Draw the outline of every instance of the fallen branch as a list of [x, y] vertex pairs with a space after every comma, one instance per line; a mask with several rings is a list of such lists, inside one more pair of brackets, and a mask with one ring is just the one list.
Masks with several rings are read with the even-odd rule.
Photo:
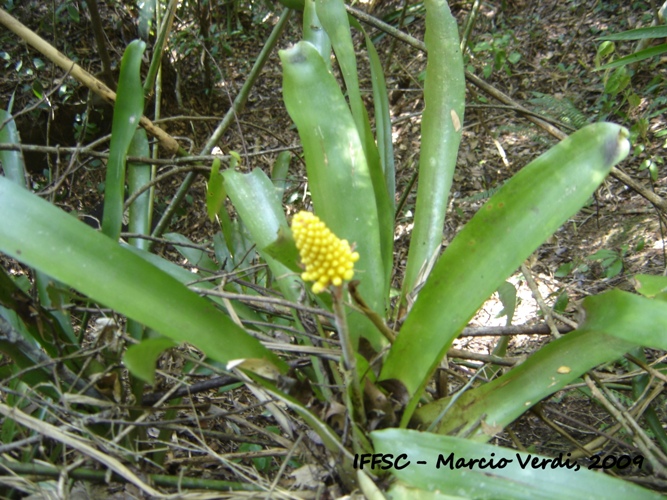
[[[45, 40], [2, 9], [0, 9], [0, 23], [6, 27], [58, 66], [112, 105], [116, 99], [116, 93], [93, 75], [71, 60]], [[140, 125], [150, 134], [158, 139], [163, 147], [171, 154], [182, 154], [186, 153], [176, 140], [159, 127], [154, 124], [143, 115], [140, 120]]]

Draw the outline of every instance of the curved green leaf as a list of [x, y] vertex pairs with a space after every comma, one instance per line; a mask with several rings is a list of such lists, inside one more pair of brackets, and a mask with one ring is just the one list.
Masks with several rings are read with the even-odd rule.
[[615, 68], [639, 62], [640, 61], [667, 53], [667, 42], [653, 47], [650, 47], [620, 58], [596, 68], [598, 70], [602, 70]]
[[234, 323], [210, 302], [191, 291], [177, 280], [78, 220], [0, 176], [0, 212], [13, 215], [0, 219], [0, 251], [26, 264], [44, 272], [100, 302], [178, 342], [191, 342], [214, 360], [224, 363], [238, 358], [266, 358], [282, 369], [287, 367], [282, 361]]
[[275, 186], [261, 169], [254, 169], [249, 173], [245, 174], [228, 168], [222, 174], [225, 191], [251, 234], [258, 249], [264, 249], [276, 240], [279, 230], [290, 231], [285, 217], [280, 199], [277, 194]]
[[[373, 184], [357, 129], [339, 87], [333, 76], [327, 71], [323, 60], [315, 48], [308, 42], [300, 42], [292, 48], [279, 52], [284, 68], [283, 92], [287, 110], [297, 126], [303, 145], [311, 194], [316, 213], [336, 235], [353, 243], [361, 257], [355, 268], [357, 277], [361, 280], [360, 291], [371, 308], [384, 315], [385, 299], [385, 280], [377, 208]], [[376, 348], [385, 344], [384, 338], [368, 321], [358, 326], [354, 320], [349, 325], [353, 336], [366, 335]]]
[[[374, 190], [379, 220], [380, 241], [385, 273], [384, 279], [386, 287], [383, 291], [384, 299], [388, 297], [393, 260], [393, 193], [390, 198], [389, 186], [394, 186], [394, 182], [387, 183], [385, 168], [390, 163], [386, 162], [386, 149], [382, 155], [385, 161], [381, 160], [380, 152], [373, 136], [368, 115], [361, 96], [354, 45], [350, 29], [350, 18], [347, 13], [343, 0], [317, 0], [317, 13], [331, 40], [334, 51], [344, 79], [352, 115], [360, 137]], [[384, 83], [384, 79], [378, 80], [378, 74], [375, 70], [373, 81], [375, 106], [382, 105], [376, 86]], [[369, 54], [372, 60], [374, 49], [370, 43]], [[377, 134], [385, 139], [386, 125], [385, 129]], [[384, 89], [386, 106], [388, 111], [388, 103]], [[378, 116], [378, 125], [381, 125], [381, 116]], [[353, 18], [351, 23], [359, 25]], [[382, 77], [381, 66], [380, 67], [380, 77]], [[381, 144], [386, 148], [386, 143]], [[392, 170], [392, 180], [394, 175]]]
[[620, 290], [612, 290], [601, 294], [585, 298], [583, 304], [586, 314], [585, 322], [578, 329], [602, 332], [641, 346], [657, 349], [667, 350], [667, 303], [661, 300], [653, 300]]
[[279, 0], [279, 4], [280, 3], [286, 7], [292, 9], [299, 11], [303, 11], [304, 9], [304, 5], [305, 1], [303, 0]]
[[153, 385], [155, 381], [156, 362], [161, 354], [166, 350], [177, 345], [169, 338], [162, 337], [160, 338], [153, 338], [144, 340], [137, 344], [132, 345], [128, 347], [123, 357], [123, 363], [133, 375], [150, 384]]
[[[196, 283], [196, 288], [201, 289], [211, 290], [219, 287], [219, 282], [207, 280], [201, 282], [201, 275], [189, 271], [172, 262], [166, 260], [154, 254], [136, 248], [131, 246], [123, 246], [157, 268], [173, 277], [186, 286]], [[239, 317], [243, 319], [247, 319], [256, 322], [262, 321], [262, 317], [253, 309], [244, 303], [236, 300], [229, 300], [232, 306]], [[225, 307], [225, 302], [222, 298], [215, 296], [210, 296], [209, 300]], [[237, 292], [233, 288], [233, 284], [227, 284], [225, 288]], [[260, 325], [256, 327], [262, 331], [265, 327]]]
[[[612, 498], [631, 498], [635, 500], [656, 500], [663, 497], [659, 494], [619, 479], [586, 469], [584, 465], [578, 465], [563, 452], [556, 462], [540, 455], [530, 454], [496, 446], [472, 442], [464, 439], [408, 430], [389, 429], [373, 432], [371, 436], [377, 453], [391, 454], [395, 457], [404, 452], [411, 464], [401, 469], [392, 469], [393, 476], [409, 485], [439, 495], [434, 497], [429, 495], [422, 498], [451, 498], [440, 496], [440, 492], [464, 499], [524, 500], [543, 499], [560, 500], [566, 498], [576, 499], [605, 500]], [[451, 453], [454, 463], [460, 459], [466, 462], [483, 459], [485, 467], [480, 467], [479, 462], [469, 467], [450, 467], [446, 461]], [[540, 467], [543, 459], [549, 460], [544, 468]], [[412, 498], [421, 498], [417, 490]], [[424, 464], [418, 464], [416, 460], [424, 460]]]
[[[67, 354], [76, 349], [78, 344], [67, 313], [60, 308], [61, 304], [57, 300], [62, 293], [61, 286], [44, 273], [35, 272], [35, 282], [41, 305], [52, 310], [49, 314], [55, 322], [53, 334], [56, 338], [47, 338], [43, 335], [38, 336], [41, 344], [51, 356]], [[0, 151], [0, 163], [7, 178], [23, 188], [27, 188], [28, 184], [23, 155], [20, 151]], [[0, 109], [0, 125], [5, 124], [0, 130], [0, 142], [16, 144], [20, 144], [20, 139], [15, 120], [8, 112]], [[43, 321], [41, 313], [35, 316], [39, 324]], [[63, 343], [67, 346], [64, 353], [60, 347]], [[73, 363], [70, 359], [66, 364], [70, 365]], [[52, 301], [52, 296], [57, 299]], [[30, 324], [28, 329], [32, 329]]]
[[350, 16], [350, 24], [363, 33], [365, 38], [370, 64], [377, 135], [377, 146], [374, 141], [366, 113], [365, 119], [367, 143], [366, 148], [368, 165], [374, 187], [378, 210], [382, 255], [385, 268], [385, 281], [386, 285], [385, 298], [388, 297], [393, 265], [394, 216], [395, 208], [395, 172], [393, 152], [391, 121], [387, 90], [381, 62], [372, 42], [359, 22]]
[[213, 222], [223, 206], [226, 195], [223, 186], [223, 182], [221, 174], [219, 171], [220, 167], [220, 158], [215, 158], [213, 162], [207, 185], [206, 201], [207, 209], [207, 213], [210, 221]]
[[[393, 217], [395, 209], [395, 170], [390, 109], [386, 83], [380, 59], [371, 39], [363, 29], [363, 31], [369, 58], [375, 110], [374, 114], [377, 132], [377, 144], [390, 206], [392, 221], [390, 225], [392, 230], [392, 241], [393, 239]], [[361, 28], [359, 22], [354, 24]]]
[[[209, 276], [220, 271], [220, 266], [209, 257], [206, 251], [192, 246], [195, 243], [185, 236], [179, 233], [167, 233], [163, 237], [167, 240], [175, 243], [174, 247], [181, 255], [187, 259], [190, 264], [198, 269], [202, 273], [201, 276]], [[177, 243], [185, 243], [185, 245], [180, 245]]]
[[425, 43], [429, 53], [424, 91], [424, 108], [421, 127], [421, 148], [417, 197], [415, 216], [402, 292], [403, 298], [414, 289], [423, 267], [440, 250], [446, 210], [460, 143], [464, 116], [465, 88], [465, 76], [456, 20], [452, 15], [445, 0], [427, 0]]
[[316, 9], [315, 0], [305, 0], [303, 19], [303, 26], [304, 40], [310, 42], [315, 46], [325, 62], [329, 70], [331, 70], [331, 42], [328, 35], [324, 29], [317, 15]]
[[140, 73], [141, 60], [145, 47], [145, 42], [136, 39], [127, 48], [122, 59], [116, 100], [114, 108], [109, 156], [107, 167], [105, 186], [104, 211], [102, 226], [102, 232], [114, 240], [118, 240], [122, 228], [125, 178], [125, 165], [127, 153], [140, 119], [143, 114], [144, 101]]
[[298, 252], [291, 236], [291, 232], [285, 217], [277, 189], [265, 173], [260, 169], [255, 169], [249, 173], [243, 174], [228, 168], [223, 174], [224, 188], [246, 227], [250, 233], [255, 244], [276, 277], [285, 296], [292, 300], [297, 301], [301, 289], [298, 284], [300, 279], [294, 272], [298, 258]]
[[662, 25], [660, 26], [652, 26], [635, 29], [607, 35], [597, 38], [597, 40], [617, 41], [626, 40], [636, 40], [650, 38], [663, 38], [667, 37], [667, 26]]
[[570, 217], [583, 206], [614, 165], [629, 153], [628, 130], [612, 123], [598, 123], [584, 127], [529, 164], [505, 184], [478, 212], [454, 239], [436, 264], [406, 320], [389, 354], [381, 374], [381, 379], [397, 379], [404, 384], [412, 399], [404, 415], [404, 425], [412, 413], [424, 385], [452, 342], [480, 306], [531, 253]]
[[463, 433], [471, 432], [470, 439], [486, 441], [537, 403], [566, 386], [596, 366], [617, 359], [634, 347], [634, 343], [597, 332], [574, 331], [550, 343], [532, 355], [528, 359], [499, 378], [462, 394], [449, 409], [450, 397], [420, 407], [415, 414], [415, 422], [430, 428], [437, 433], [446, 434], [456, 430]]
[[366, 127], [364, 122], [365, 110], [361, 96], [357, 71], [356, 57], [347, 14], [343, 0], [317, 0], [317, 14], [322, 25], [328, 34], [344, 79], [352, 113], [359, 135], [362, 139], [362, 144], [365, 144]]
[[[0, 150], [0, 160], [5, 176], [23, 187], [27, 187], [25, 167], [24, 160], [20, 151]], [[0, 139], [0, 143], [15, 144], [20, 144], [20, 137], [13, 116], [7, 111], [0, 109]], [[1, 126], [4, 122], [4, 127]]]
[[292, 157], [291, 151], [281, 151], [278, 155], [271, 171], [271, 178], [276, 188], [279, 198], [282, 199], [284, 192], [287, 187], [287, 181], [289, 168]]
[[[151, 191], [147, 190], [137, 197], [129, 208], [129, 217], [128, 228], [131, 233], [136, 233], [150, 236], [152, 210], [151, 195]], [[152, 177], [152, 167], [148, 164], [129, 163], [128, 166], [128, 191], [130, 195], [137, 191], [150, 182]], [[129, 156], [149, 157], [149, 145], [146, 131], [139, 127], [135, 132], [129, 147], [128, 152]], [[150, 246], [150, 241], [143, 238], [134, 238], [129, 240], [129, 243], [144, 250], [148, 250]]]
[[638, 293], [650, 298], [656, 297], [664, 301], [667, 297], [667, 276], [643, 275], [636, 275], [635, 279], [637, 282], [636, 289]]

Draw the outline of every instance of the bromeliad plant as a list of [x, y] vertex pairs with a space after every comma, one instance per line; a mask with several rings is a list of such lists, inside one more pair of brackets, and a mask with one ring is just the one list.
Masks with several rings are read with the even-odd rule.
[[[351, 487], [360, 485], [369, 496], [375, 489], [351, 453], [408, 453], [411, 460], [434, 462], [444, 450], [469, 457], [516, 454], [484, 444], [534, 405], [574, 381], [599, 364], [612, 361], [640, 345], [667, 350], [667, 308], [664, 303], [665, 280], [653, 283], [645, 297], [615, 290], [583, 301], [588, 317], [577, 331], [557, 339], [500, 377], [448, 398], [433, 401], [424, 391], [451, 344], [481, 305], [544, 241], [583, 206], [613, 167], [629, 152], [628, 131], [612, 123], [598, 123], [584, 127], [529, 164], [497, 191], [441, 254], [442, 232], [464, 119], [465, 78], [456, 22], [444, 0], [427, 0], [425, 45], [429, 53], [424, 92], [419, 180], [412, 238], [397, 306], [390, 304], [396, 191], [388, 99], [379, 57], [361, 26], [348, 15], [342, 0], [304, 1], [304, 40], [281, 52], [284, 103], [301, 136], [313, 211], [294, 214], [290, 227], [275, 183], [258, 169], [246, 174], [214, 165], [209, 182], [209, 215], [221, 221], [221, 235], [216, 241], [218, 259], [241, 264], [254, 249], [271, 273], [262, 284], [276, 289], [295, 305], [304, 298], [321, 308], [319, 331], [335, 327], [342, 347], [341, 370], [329, 370], [315, 357], [312, 368], [301, 375], [322, 387], [313, 393], [322, 401], [340, 399], [346, 405], [352, 428], [348, 444], [317, 415], [281, 387], [288, 370], [286, 363], [240, 327], [239, 319], [258, 319], [255, 312], [215, 290], [238, 291], [238, 285], [215, 280], [221, 266], [199, 252], [186, 254], [210, 280], [201, 283], [200, 277], [143, 250], [118, 244], [119, 218], [110, 219], [101, 235], [6, 178], [0, 178], [0, 210], [13, 215], [0, 219], [0, 251], [55, 278], [91, 298], [176, 341], [193, 343], [213, 361], [240, 368], [249, 386], [280, 400], [305, 420], [339, 461], [339, 475]], [[399, 479], [391, 488], [396, 496], [455, 489], [457, 497], [532, 498], [589, 497], [594, 490], [601, 496], [655, 497], [650, 492], [619, 480], [588, 473], [529, 471], [516, 466], [499, 469], [437, 472], [434, 466], [391, 471]], [[361, 97], [350, 25], [363, 34], [370, 62], [375, 110], [375, 137]], [[145, 356], [156, 351], [155, 341], [144, 341], [129, 349], [125, 359], [133, 374], [151, 381], [154, 368], [146, 370]], [[108, 208], [117, 218], [122, 210], [122, 177], [115, 176]], [[331, 71], [332, 47], [343, 77], [347, 100]], [[245, 228], [230, 219], [222, 201], [228, 196]], [[303, 332], [309, 328], [295, 312], [292, 326]], [[328, 372], [344, 391], [341, 396], [329, 387]], [[398, 318], [403, 323], [398, 333], [386, 326]], [[183, 241], [182, 235], [170, 235], [171, 241]], [[18, 319], [14, 328], [26, 331]]]

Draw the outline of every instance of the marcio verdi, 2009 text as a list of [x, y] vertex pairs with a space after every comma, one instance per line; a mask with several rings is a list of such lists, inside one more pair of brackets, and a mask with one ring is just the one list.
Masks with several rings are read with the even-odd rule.
[[[489, 457], [473, 458], [457, 457], [454, 452], [447, 454], [439, 454], [434, 464], [436, 469], [448, 469], [452, 470], [465, 469], [503, 469], [511, 464], [515, 464], [522, 469], [540, 469], [545, 470], [566, 468], [576, 471], [580, 470], [581, 466], [578, 462], [570, 459], [571, 454], [567, 453], [564, 457], [562, 452], [556, 457], [550, 458], [516, 453], [513, 458], [507, 458], [512, 455], [497, 458], [495, 453], [491, 453]], [[397, 455], [377, 453], [378, 454], [355, 454], [353, 464], [354, 469], [379, 469], [386, 470], [393, 469], [400, 470], [409, 466], [413, 463], [405, 452]], [[615, 467], [620, 469], [635, 465], [638, 469], [642, 468], [644, 458], [641, 454], [636, 456], [624, 455], [617, 456], [611, 455], [602, 456], [596, 455], [590, 458], [591, 463], [586, 467], [590, 469], [609, 469]], [[415, 460], [414, 464], [420, 466], [428, 466], [429, 462], [425, 460]]]

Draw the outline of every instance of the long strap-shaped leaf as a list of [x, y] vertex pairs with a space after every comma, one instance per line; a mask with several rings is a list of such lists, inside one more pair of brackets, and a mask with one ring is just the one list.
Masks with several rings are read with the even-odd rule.
[[[134, 201], [129, 210], [129, 221], [128, 226], [130, 232], [146, 235], [150, 235], [150, 230], [152, 214], [152, 206], [151, 191], [149, 190], [143, 193]], [[142, 163], [131, 163], [127, 165], [128, 175], [128, 190], [131, 195], [151, 181], [151, 165]], [[145, 129], [139, 128], [136, 131], [128, 149], [129, 156], [141, 156], [145, 157], [149, 156], [149, 144], [147, 135]], [[150, 246], [149, 240], [140, 238], [130, 239], [130, 244], [135, 246], [144, 250], [148, 250]]]
[[650, 58], [658, 56], [667, 52], [667, 42], [656, 46], [647, 48], [605, 64], [596, 69], [600, 70], [611, 69], [635, 63]]
[[317, 14], [330, 39], [345, 82], [350, 104], [351, 111], [364, 147], [366, 130], [365, 123], [365, 113], [359, 85], [354, 47], [350, 32], [350, 27], [347, 14], [343, 0], [317, 0]]
[[[282, 206], [274, 185], [262, 170], [256, 169], [249, 173], [243, 174], [230, 168], [222, 174], [226, 191], [241, 219], [250, 233], [260, 253], [264, 258], [275, 276], [284, 295], [291, 300], [297, 301], [301, 288], [298, 284], [299, 277], [287, 267], [285, 263], [273, 258], [270, 253], [265, 255], [265, 249], [276, 242], [281, 237], [290, 234], [290, 230], [286, 221]], [[292, 252], [290, 260], [285, 254], [279, 256], [288, 260], [287, 265], [293, 264], [298, 259], [298, 254]], [[291, 245], [283, 245], [293, 252], [297, 252], [293, 241]]]
[[144, 99], [140, 76], [141, 57], [145, 48], [145, 42], [136, 39], [128, 46], [122, 59], [116, 102], [114, 108], [109, 160], [107, 166], [105, 185], [104, 214], [102, 224], [102, 232], [114, 240], [118, 240], [122, 228], [126, 156], [136, 129], [143, 114]]
[[415, 420], [427, 428], [432, 428], [435, 432], [446, 434], [456, 429], [462, 433], [469, 434], [469, 440], [488, 441], [497, 433], [540, 401], [571, 383], [596, 366], [619, 358], [634, 346], [631, 342], [597, 332], [575, 331], [550, 343], [532, 355], [524, 362], [501, 377], [462, 394], [451, 407], [449, 398], [442, 399], [419, 408], [415, 414]]
[[213, 359], [223, 362], [241, 358], [264, 358], [283, 368], [287, 367], [282, 361], [234, 323], [208, 301], [191, 291], [177, 280], [78, 220], [8, 180], [0, 176], [0, 213], [5, 214], [0, 220], [0, 251], [50, 275], [96, 300], [138, 321], [179, 342], [191, 342]]
[[[384, 298], [388, 301], [391, 274], [393, 262], [393, 199], [395, 186], [393, 164], [393, 159], [387, 161], [387, 127], [382, 128], [384, 120], [389, 120], [388, 107], [388, 100], [385, 87], [383, 96], [377, 88], [379, 84], [386, 87], [375, 49], [369, 40], [367, 45], [371, 62], [371, 70], [374, 92], [374, 102], [376, 109], [376, 123], [378, 130], [378, 141], [376, 145], [371, 129], [368, 114], [361, 97], [354, 44], [351, 36], [350, 23], [361, 28], [358, 22], [347, 14], [343, 0], [317, 0], [317, 14], [328, 34], [344, 79], [351, 112], [361, 140], [374, 189], [379, 221], [381, 248], [385, 271], [385, 283]], [[391, 142], [391, 125], [388, 121], [389, 132], [388, 139]], [[377, 107], [384, 104], [386, 113], [382, 115], [382, 110]], [[380, 145], [385, 149], [381, 153], [378, 149]], [[327, 53], [325, 62], [330, 58]]]
[[[7, 177], [23, 187], [27, 187], [25, 164], [21, 151], [2, 150], [0, 153], [0, 162], [6, 177]], [[19, 144], [20, 140], [16, 124], [11, 114], [4, 110], [0, 110], [0, 139], [0, 143]]]
[[[378, 312], [384, 312], [384, 297], [385, 285], [377, 206], [372, 182], [362, 144], [356, 126], [344, 97], [333, 76], [327, 71], [325, 63], [316, 48], [308, 42], [300, 42], [293, 47], [280, 52], [283, 68], [283, 91], [286, 108], [297, 126], [304, 150], [310, 190], [314, 206], [318, 215], [336, 235], [354, 244], [361, 257], [356, 266], [356, 275], [361, 281], [360, 290], [371, 307]], [[350, 321], [350, 331], [354, 336], [365, 335], [378, 349], [385, 343], [384, 338], [367, 322]]]
[[[605, 333], [639, 345], [656, 349], [667, 350], [667, 304], [662, 300], [652, 300], [620, 290], [612, 290], [602, 294], [586, 298], [583, 303], [586, 313], [586, 319], [579, 329]], [[639, 281], [646, 278], [643, 276], [638, 276]]]
[[422, 118], [418, 189], [414, 223], [402, 293], [403, 297], [412, 291], [422, 268], [440, 248], [445, 217], [461, 137], [464, 114], [465, 84], [463, 61], [460, 49], [457, 24], [445, 0], [426, 0], [427, 7], [425, 42], [429, 52], [424, 91], [425, 106]]
[[321, 55], [328, 69], [331, 70], [331, 42], [318, 17], [315, 2], [315, 0], [307, 0], [304, 5], [303, 22], [303, 34], [304, 40], [313, 44]]
[[532, 252], [569, 218], [581, 208], [609, 172], [612, 166], [627, 156], [629, 149], [628, 132], [625, 128], [609, 123], [596, 123], [581, 129], [526, 166], [500, 189], [480, 210], [455, 238], [438, 261], [407, 318], [389, 354], [381, 374], [381, 379], [396, 379], [404, 385], [412, 399], [404, 415], [403, 425], [407, 423], [416, 405], [422, 388], [452, 342], [480, 306], [498, 287]]
[[471, 439], [486, 441], [499, 429], [510, 423], [539, 401], [561, 389], [597, 365], [617, 359], [636, 345], [667, 350], [667, 304], [660, 300], [653, 300], [618, 290], [613, 290], [603, 294], [585, 299], [586, 319], [579, 330], [552, 342], [534, 354], [526, 361], [498, 379], [463, 394], [444, 415], [444, 410], [450, 405], [447, 398], [422, 407], [414, 414], [421, 424], [432, 427], [442, 434], [459, 428], [462, 433], [479, 424], [482, 417], [493, 432], [485, 434], [483, 425], [476, 429]]
[[[392, 469], [392, 474], [414, 488], [407, 495], [400, 496], [401, 485], [390, 490], [391, 498], [464, 498], [473, 499], [492, 498], [496, 500], [571, 499], [606, 500], [612, 498], [631, 498], [637, 500], [657, 500], [662, 498], [659, 494], [625, 481], [586, 469], [584, 465], [578, 465], [564, 453], [557, 461], [546, 462], [544, 469], [538, 465], [548, 458], [500, 447], [477, 443], [469, 440], [410, 430], [388, 429], [371, 433], [376, 452], [396, 456], [400, 453], [405, 453], [407, 458], [398, 462], [402, 466], [409, 460], [410, 466]], [[451, 465], [448, 459], [452, 455]]]

